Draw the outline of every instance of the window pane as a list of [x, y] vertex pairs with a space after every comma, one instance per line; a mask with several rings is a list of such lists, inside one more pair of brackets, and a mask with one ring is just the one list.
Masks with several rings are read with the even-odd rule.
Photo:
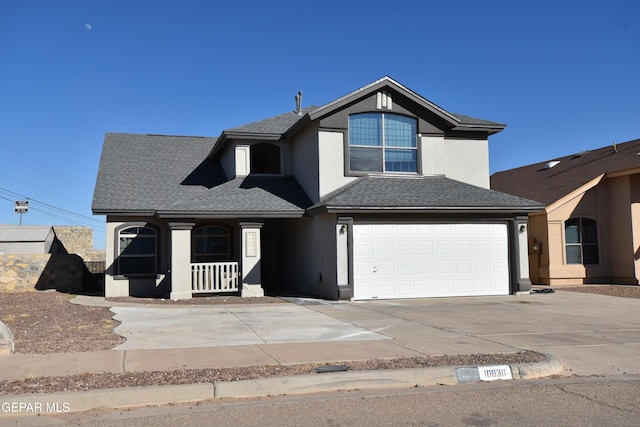
[[155, 256], [148, 256], [146, 257], [119, 257], [119, 273], [124, 275], [129, 274], [155, 274]]
[[581, 249], [580, 245], [567, 245], [566, 248], [566, 254], [567, 264], [580, 264], [582, 263], [581, 258]]
[[224, 229], [219, 227], [211, 226], [210, 227], [206, 227], [198, 228], [195, 232], [196, 235], [227, 235], [227, 231]]
[[262, 174], [281, 174], [280, 159], [280, 148], [276, 145], [268, 143], [259, 143], [251, 146], [250, 157], [251, 173]]
[[565, 222], [565, 238], [567, 244], [572, 243], [580, 243], [580, 238], [579, 219], [570, 219]]
[[198, 228], [194, 232], [195, 236], [194, 241], [194, 258], [195, 262], [206, 262], [225, 261], [230, 259], [230, 255], [229, 234], [227, 230], [223, 228], [215, 226]]
[[416, 147], [416, 120], [412, 118], [398, 115], [389, 114], [385, 114], [384, 119], [385, 132], [384, 137], [386, 146], [401, 147]]
[[376, 148], [368, 148], [350, 147], [350, 170], [355, 171], [373, 171], [382, 172], [382, 149]]
[[584, 264], [589, 265], [598, 264], [599, 262], [598, 245], [586, 244], [583, 247]]
[[582, 218], [582, 243], [588, 243], [597, 244], [597, 226], [596, 221], [590, 219]]
[[156, 274], [156, 231], [150, 228], [137, 226], [127, 228], [119, 231], [119, 255], [117, 261], [118, 270], [117, 274], [127, 275], [140, 274]]
[[382, 146], [382, 121], [381, 114], [377, 113], [366, 113], [364, 114], [357, 114], [349, 117], [349, 145], [366, 146]]
[[385, 171], [408, 172], [417, 172], [416, 164], [417, 165], [416, 157], [417, 153], [416, 150], [390, 149], [385, 149]]
[[155, 254], [155, 238], [143, 237], [120, 237], [120, 255], [144, 255]]

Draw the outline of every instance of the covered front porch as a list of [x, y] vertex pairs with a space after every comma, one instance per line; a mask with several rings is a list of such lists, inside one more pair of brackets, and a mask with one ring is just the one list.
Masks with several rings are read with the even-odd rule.
[[[169, 222], [170, 236], [170, 299], [189, 299], [198, 294], [237, 293], [244, 297], [255, 297], [264, 296], [261, 273], [262, 254], [261, 247], [261, 234], [263, 222], [238, 222], [240, 231], [238, 241], [239, 251], [230, 250], [231, 242], [227, 243], [227, 248], [220, 249], [224, 240], [217, 239], [211, 234], [201, 237], [194, 233], [195, 222]], [[239, 253], [238, 261], [231, 260], [196, 262], [204, 258], [214, 258], [218, 255], [224, 257], [223, 253], [230, 254]]]

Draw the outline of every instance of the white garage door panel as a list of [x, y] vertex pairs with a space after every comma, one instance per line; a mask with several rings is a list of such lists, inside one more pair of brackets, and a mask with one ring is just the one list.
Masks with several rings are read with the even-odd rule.
[[509, 293], [508, 237], [506, 224], [354, 224], [354, 299], [464, 296], [477, 295], [505, 295]]

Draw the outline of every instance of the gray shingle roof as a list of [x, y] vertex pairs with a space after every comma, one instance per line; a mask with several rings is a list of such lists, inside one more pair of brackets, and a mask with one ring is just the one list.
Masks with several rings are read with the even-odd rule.
[[451, 113], [459, 120], [462, 125], [471, 125], [492, 126], [505, 127], [506, 125], [499, 123], [482, 119], [477, 118], [459, 114]]
[[105, 138], [92, 205], [93, 213], [139, 212], [184, 213], [238, 216], [300, 216], [311, 203], [305, 193], [293, 177], [254, 177], [238, 178], [227, 181], [219, 164], [207, 160], [207, 155], [215, 142], [216, 138], [125, 134], [108, 133]]
[[466, 211], [492, 211], [501, 210], [530, 212], [544, 207], [539, 203], [464, 183], [441, 176], [409, 177], [393, 177], [369, 176], [360, 178], [336, 191], [328, 195], [318, 203], [311, 207], [310, 211], [382, 210], [443, 211], [459, 210]]
[[595, 178], [605, 173], [627, 170], [640, 167], [640, 139], [616, 145], [616, 151], [611, 145], [601, 148], [554, 159], [559, 162], [554, 167], [546, 168], [547, 161], [496, 173], [491, 176], [491, 187], [499, 191], [539, 201], [548, 205], [560, 199]]
[[317, 108], [316, 105], [301, 109], [301, 116], [295, 112], [288, 112], [277, 116], [254, 122], [237, 127], [225, 130], [225, 133], [244, 133], [267, 134], [284, 134], [286, 132], [309, 112]]

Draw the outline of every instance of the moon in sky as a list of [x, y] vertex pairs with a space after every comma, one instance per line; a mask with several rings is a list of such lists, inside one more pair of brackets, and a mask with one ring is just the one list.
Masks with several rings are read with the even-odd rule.
[[92, 29], [92, 25], [88, 23], [83, 26], [88, 30], [91, 30]]

